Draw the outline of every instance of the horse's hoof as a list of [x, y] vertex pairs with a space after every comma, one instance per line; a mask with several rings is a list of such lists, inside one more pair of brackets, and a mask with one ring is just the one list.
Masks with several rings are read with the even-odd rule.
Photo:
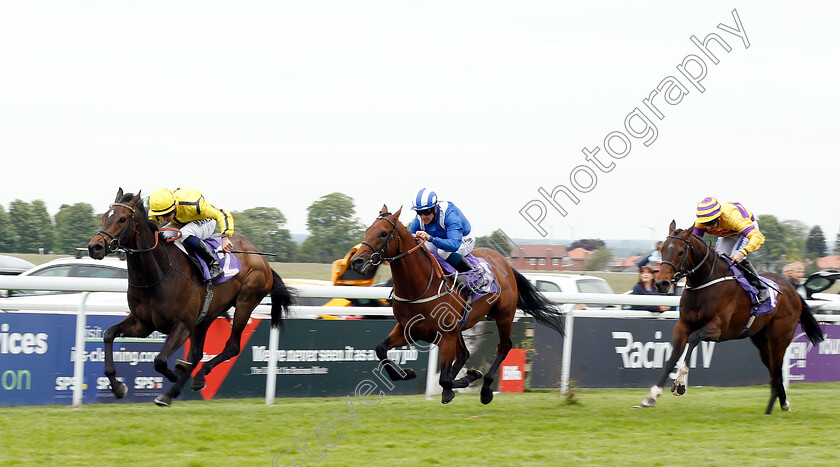
[[178, 369], [179, 369], [185, 373], [189, 373], [192, 371], [193, 365], [190, 363], [186, 361], [179, 359], [178, 359], [175, 366], [177, 370]]
[[409, 368], [402, 369], [405, 374], [405, 375], [402, 380], [408, 380], [413, 379], [417, 377], [417, 373], [413, 369]]
[[442, 393], [442, 398], [441, 402], [444, 404], [448, 404], [450, 402], [454, 399], [455, 395], [454, 391], [450, 390], [444, 389]]
[[112, 391], [117, 399], [121, 399], [124, 398], [127, 393], [127, 386], [122, 382], [120, 382], [116, 388], [112, 388]]
[[483, 373], [478, 370], [471, 369], [466, 372], [466, 375], [469, 381], [473, 382], [482, 378], [483, 378]]
[[640, 402], [640, 407], [656, 407], [656, 399], [655, 399], [651, 397], [646, 397]]
[[481, 403], [485, 405], [489, 404], [493, 399], [494, 395], [493, 394], [493, 390], [488, 387], [482, 387], [481, 392]]
[[676, 396], [681, 396], [685, 394], [686, 390], [686, 386], [684, 385], [678, 385], [680, 386], [675, 385], [672, 389], [672, 394]]
[[191, 390], [195, 391], [199, 391], [203, 390], [206, 386], [206, 384], [204, 380], [198, 381], [194, 379], [193, 380], [191, 384]]
[[167, 395], [165, 394], [161, 394], [154, 399], [154, 403], [158, 406], [163, 407], [168, 407], [170, 406], [172, 402], [171, 398]]
[[791, 406], [789, 402], [787, 402], [781, 406], [781, 409], [784, 411], [791, 411]]

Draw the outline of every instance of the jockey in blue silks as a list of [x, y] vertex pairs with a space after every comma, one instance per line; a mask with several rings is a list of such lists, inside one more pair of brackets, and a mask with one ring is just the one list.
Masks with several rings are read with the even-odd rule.
[[475, 245], [475, 237], [471, 232], [471, 225], [459, 208], [449, 201], [439, 201], [435, 192], [424, 187], [417, 194], [412, 210], [417, 211], [417, 216], [409, 226], [409, 230], [417, 240], [426, 242], [426, 247], [450, 264], [459, 272], [464, 273], [471, 271], [473, 267], [464, 257], [472, 251]]

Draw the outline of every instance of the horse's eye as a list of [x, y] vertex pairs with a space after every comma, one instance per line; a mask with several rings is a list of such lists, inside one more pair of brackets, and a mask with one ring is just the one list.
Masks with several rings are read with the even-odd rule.
[[388, 234], [388, 233], [384, 231], [379, 234], [380, 239], [381, 238], [386, 238]]
[[118, 221], [118, 223], [122, 224], [126, 222], [127, 220], [127, 218], [125, 217], [121, 217]]
[[684, 253], [684, 251], [679, 251], [678, 254], [678, 256], [682, 256]]

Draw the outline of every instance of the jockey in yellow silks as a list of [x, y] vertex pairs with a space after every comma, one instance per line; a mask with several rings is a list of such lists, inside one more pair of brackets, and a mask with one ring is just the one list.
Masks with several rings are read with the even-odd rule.
[[760, 232], [758, 222], [755, 216], [741, 204], [736, 202], [718, 202], [716, 198], [708, 197], [698, 203], [696, 213], [696, 219], [693, 233], [701, 237], [706, 233], [719, 237], [715, 249], [717, 253], [729, 256], [733, 262], [752, 274], [747, 274], [749, 282], [759, 290], [756, 306], [770, 298], [766, 284], [760, 279], [753, 266], [746, 259], [747, 255], [759, 249], [765, 241], [764, 235]]
[[[230, 239], [234, 231], [234, 223], [233, 218], [227, 211], [217, 208], [207, 201], [199, 191], [193, 188], [178, 188], [174, 190], [159, 189], [152, 193], [149, 199], [149, 218], [156, 222], [167, 222], [167, 226], [179, 227], [182, 236], [176, 241], [180, 241], [187, 250], [207, 263], [212, 282], [221, 276], [223, 272], [218, 262], [207, 245], [202, 241], [212, 236], [218, 223], [222, 233], [222, 247], [226, 253], [230, 253], [233, 244]], [[164, 237], [171, 237], [178, 234], [164, 232]]]

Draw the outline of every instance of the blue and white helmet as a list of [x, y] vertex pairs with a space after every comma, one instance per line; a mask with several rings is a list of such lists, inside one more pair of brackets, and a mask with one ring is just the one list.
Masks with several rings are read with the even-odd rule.
[[420, 211], [435, 207], [438, 205], [438, 199], [436, 194], [434, 191], [424, 188], [418, 192], [414, 204], [411, 209], [415, 211]]

